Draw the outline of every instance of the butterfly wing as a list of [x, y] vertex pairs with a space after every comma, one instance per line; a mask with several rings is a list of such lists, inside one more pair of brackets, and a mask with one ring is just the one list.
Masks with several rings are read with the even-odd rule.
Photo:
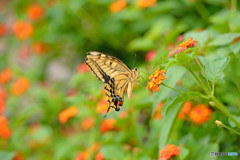
[[102, 82], [106, 83], [105, 87], [106, 93], [107, 97], [108, 95], [109, 108], [111, 107], [115, 108], [116, 111], [119, 111], [120, 107], [118, 107], [123, 105], [124, 92], [127, 87], [131, 81], [130, 75], [131, 76], [132, 75], [131, 70], [129, 67], [120, 60], [112, 56], [98, 52], [89, 52], [89, 56], [88, 54], [86, 58], [86, 63], [91, 69], [98, 79]]

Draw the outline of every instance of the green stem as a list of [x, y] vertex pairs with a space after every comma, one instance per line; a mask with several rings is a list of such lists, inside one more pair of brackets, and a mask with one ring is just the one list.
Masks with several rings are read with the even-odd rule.
[[162, 84], [162, 85], [169, 88], [181, 93], [186, 93], [175, 88], [169, 86], [163, 83]]
[[198, 13], [199, 13], [203, 20], [206, 20], [204, 21], [208, 22], [208, 18], [210, 15], [210, 14], [207, 9], [203, 4], [203, 3], [200, 2], [200, 0], [197, 0], [195, 3], [195, 7]]
[[197, 81], [202, 87], [205, 92], [209, 95], [210, 95], [210, 92], [209, 91], [203, 83], [195, 74], [189, 67], [188, 69], [189, 71]]
[[[216, 124], [229, 130], [239, 135], [240, 135], [240, 133], [233, 129], [227, 126], [221, 122], [217, 120], [216, 121], [215, 120]], [[218, 121], [218, 122], [217, 123], [217, 121]]]
[[228, 117], [239, 127], [237, 128], [240, 128], [240, 124], [237, 120], [232, 117], [232, 115], [231, 115], [223, 104], [213, 96], [211, 98], [215, 103], [217, 108]]
[[210, 91], [211, 91], [211, 87], [206, 75], [206, 74], [202, 66], [202, 65], [199, 60], [195, 55], [194, 57], [195, 59], [201, 70], [201, 71], [204, 75], [205, 79], [206, 79], [209, 90]]

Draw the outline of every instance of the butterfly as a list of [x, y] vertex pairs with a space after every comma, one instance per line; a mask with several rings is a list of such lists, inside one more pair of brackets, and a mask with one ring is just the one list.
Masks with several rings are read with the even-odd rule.
[[111, 107], [115, 109], [115, 111], [119, 111], [121, 106], [123, 105], [124, 97], [125, 90], [127, 89], [127, 94], [129, 99], [131, 97], [132, 93], [133, 86], [139, 76], [137, 67], [131, 70], [130, 67], [117, 58], [103, 53], [92, 51], [94, 52], [88, 52], [88, 54], [85, 60], [85, 63], [89, 66], [92, 71], [101, 82], [105, 83], [105, 85], [104, 89], [106, 90], [105, 94], [107, 95], [109, 105], [106, 113], [108, 113]]

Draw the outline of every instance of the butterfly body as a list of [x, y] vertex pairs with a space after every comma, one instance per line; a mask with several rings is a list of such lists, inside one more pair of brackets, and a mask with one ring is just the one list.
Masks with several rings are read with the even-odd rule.
[[134, 84], [138, 77], [138, 72], [136, 67], [132, 70], [125, 64], [120, 60], [115, 57], [105, 54], [98, 52], [89, 52], [89, 54], [87, 55], [85, 63], [89, 66], [98, 79], [102, 82], [106, 84], [104, 88], [107, 92], [105, 93], [108, 97], [109, 106], [108, 111], [112, 107], [117, 111], [119, 111], [121, 106], [123, 105], [124, 97], [124, 93], [127, 88], [127, 92], [128, 98], [130, 98], [132, 93], [132, 89]]

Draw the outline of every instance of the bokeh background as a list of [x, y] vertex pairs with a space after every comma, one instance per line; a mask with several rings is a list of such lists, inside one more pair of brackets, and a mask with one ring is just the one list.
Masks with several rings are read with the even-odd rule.
[[[197, 45], [203, 62], [216, 57], [222, 57], [231, 52], [237, 57], [231, 65], [227, 79], [223, 79], [218, 83], [216, 93], [229, 108], [232, 113], [239, 115], [240, 100], [239, 83], [239, 52], [240, 20], [239, 3], [235, 0], [34, 0], [0, 0], [0, 7], [0, 160], [20, 160], [24, 159], [35, 160], [52, 160], [72, 159], [81, 160], [93, 159], [100, 160], [148, 160], [159, 159], [159, 139], [162, 126], [166, 123], [161, 114], [161, 108], [167, 98], [177, 94], [176, 92], [163, 90], [158, 93], [151, 95], [146, 88], [149, 75], [159, 66], [164, 69], [164, 63], [170, 51], [174, 49], [179, 43], [190, 37], [197, 41]], [[181, 105], [184, 109], [178, 116], [170, 133], [169, 143], [180, 146], [181, 152], [175, 159], [216, 159], [216, 157], [208, 157], [211, 151], [231, 152], [240, 152], [239, 143], [239, 136], [223, 129], [217, 128], [214, 122], [217, 118], [228, 124], [228, 119], [209, 105], [208, 101], [196, 98]], [[135, 85], [133, 92], [133, 97], [130, 101], [126, 96], [120, 112], [111, 111], [106, 118], [102, 118], [108, 106], [104, 92], [104, 86], [94, 75], [84, 63], [87, 51], [98, 51], [112, 55], [120, 59], [132, 68], [137, 66], [145, 80], [140, 80], [140, 85]], [[178, 70], [176, 66], [169, 69], [168, 79], [181, 90], [200, 90], [195, 81], [186, 73]], [[221, 35], [231, 33], [227, 36]], [[162, 97], [166, 93], [166, 97]]]

